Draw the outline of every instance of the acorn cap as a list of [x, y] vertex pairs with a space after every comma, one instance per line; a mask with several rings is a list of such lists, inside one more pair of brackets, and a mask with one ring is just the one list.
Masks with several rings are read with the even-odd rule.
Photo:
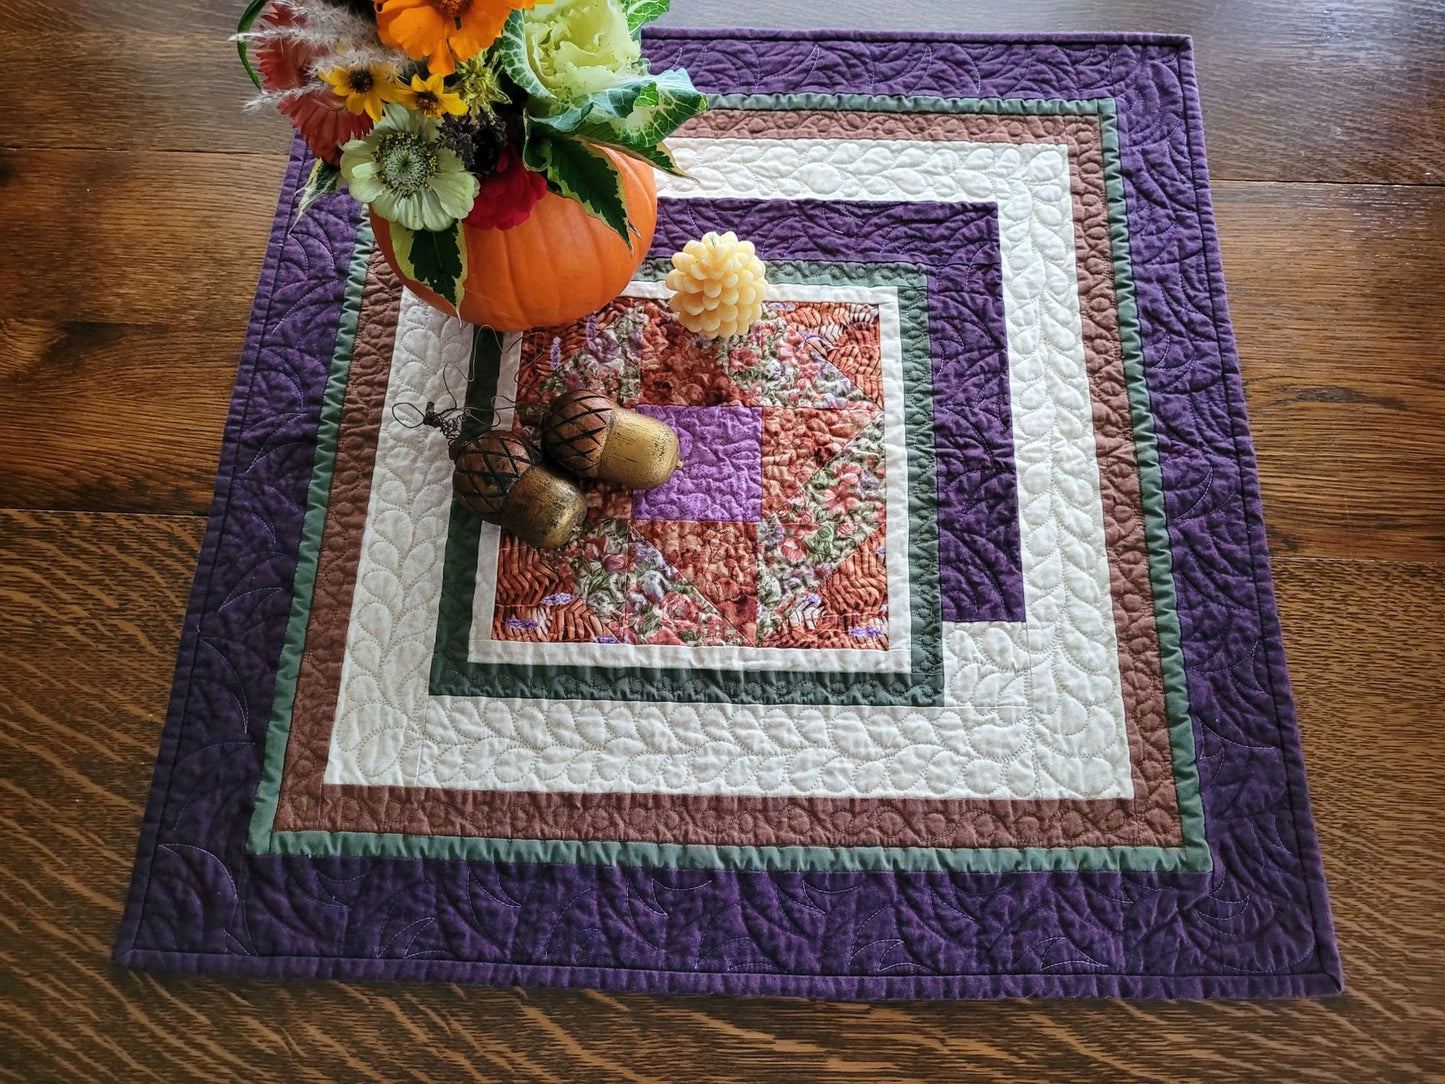
[[450, 450], [455, 463], [453, 482], [455, 494], [470, 508], [485, 519], [496, 523], [500, 520], [507, 495], [527, 471], [536, 465], [539, 457], [532, 444], [512, 434], [491, 430], [468, 439], [458, 439], [451, 443]]
[[582, 477], [594, 477], [619, 406], [608, 398], [595, 392], [580, 390], [562, 394], [556, 399], [542, 428], [543, 448], [562, 468]]

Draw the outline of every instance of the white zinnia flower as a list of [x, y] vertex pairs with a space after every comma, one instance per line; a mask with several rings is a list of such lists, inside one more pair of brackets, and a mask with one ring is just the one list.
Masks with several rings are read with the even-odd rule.
[[437, 141], [438, 121], [396, 103], [388, 103], [381, 121], [365, 136], [346, 143], [342, 148], [341, 169], [353, 197], [373, 208], [380, 216], [411, 230], [443, 230], [470, 213], [480, 187], [477, 178], [467, 170], [459, 157]]

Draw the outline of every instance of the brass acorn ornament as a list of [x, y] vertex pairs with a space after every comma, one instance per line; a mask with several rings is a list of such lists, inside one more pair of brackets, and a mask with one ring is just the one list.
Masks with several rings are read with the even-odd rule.
[[563, 469], [580, 477], [610, 481], [632, 489], [653, 489], [667, 482], [679, 465], [679, 440], [675, 431], [661, 421], [622, 407], [600, 393], [582, 390], [565, 393], [554, 400], [541, 426], [542, 449]]
[[438, 415], [430, 402], [423, 417], [424, 424], [442, 429], [449, 439], [448, 450], [454, 462], [453, 486], [456, 497], [483, 520], [498, 525], [538, 549], [558, 549], [574, 538], [586, 512], [585, 498], [578, 486], [542, 465], [540, 452], [529, 442], [511, 432], [494, 429], [467, 438], [461, 435], [458, 420]]

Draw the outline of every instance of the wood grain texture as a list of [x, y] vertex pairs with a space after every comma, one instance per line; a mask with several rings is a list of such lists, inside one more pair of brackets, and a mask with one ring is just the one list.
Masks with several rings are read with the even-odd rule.
[[[0, 297], [5, 298], [0, 333], [0, 505], [198, 512], [208, 507], [226, 409], [286, 160], [285, 153], [248, 156], [65, 150], [0, 152]], [[156, 200], [164, 200], [164, 229], [158, 226]]]
[[12, 1079], [369, 1079], [710, 1080], [1121, 1079], [1445, 1079], [1445, 927], [1436, 916], [1445, 878], [1437, 829], [1445, 810], [1435, 778], [1445, 724], [1445, 379], [1445, 188], [1445, 2], [1434, 0], [1043, 0], [1002, 10], [991, 0], [881, 5], [865, 0], [804, 0], [753, 9], [720, 0], [674, 0], [674, 25], [872, 26], [1001, 31], [1155, 29], [1195, 35], [1221, 239], [1259, 458], [1283, 624], [1349, 990], [1338, 1000], [1294, 1003], [845, 1003], [652, 997], [401, 985], [163, 980], [108, 964], [150, 777], [224, 416], [288, 143], [283, 120], [236, 110], [249, 88], [225, 39], [240, 3], [0, 0], [0, 72], [77, 71], [60, 108], [54, 94], [14, 93], [0, 122], [0, 1073]]
[[[282, 170], [283, 156], [48, 151], [0, 152], [0, 184], [11, 196], [0, 207], [0, 295], [10, 299], [0, 338], [0, 506], [204, 514], [208, 509], [222, 424]], [[1215, 205], [1275, 552], [1320, 556], [1442, 557], [1445, 551], [1445, 275], [1445, 187], [1264, 184], [1226, 181], [1215, 184]], [[157, 184], [165, 186], [175, 216], [166, 233], [157, 232], [148, 210]], [[83, 172], [108, 194], [93, 213], [67, 187]], [[63, 406], [64, 424], [34, 424]], [[71, 273], [76, 265], [94, 267], [88, 276]]]
[[108, 962], [158, 738], [185, 595], [204, 524], [193, 517], [0, 511], [0, 658], [0, 795], [0, 1061], [19, 1076], [291, 1079], [514, 1078], [553, 1080], [955, 1079], [967, 1069], [1001, 1079], [1251, 1079], [1265, 1065], [1274, 1078], [1349, 1082], [1445, 1071], [1439, 1040], [1445, 1035], [1445, 931], [1436, 915], [1445, 860], [1435, 836], [1444, 810], [1432, 762], [1445, 717], [1436, 686], [1445, 666], [1445, 568], [1438, 564], [1286, 559], [1277, 562], [1278, 586], [1319, 826], [1350, 990], [1332, 1001], [1284, 1003], [910, 1003], [874, 1005], [775, 999], [671, 998], [413, 985], [163, 979], [113, 968]]
[[1445, 559], [1445, 275], [1445, 187], [1223, 183], [1213, 186], [1221, 247], [1274, 553], [1331, 556]]
[[[1279, 0], [1039, 0], [1002, 7], [994, 0], [878, 4], [875, 0], [792, 0], [788, 4], [742, 5], [732, 0], [675, 0], [664, 25], [878, 28], [965, 32], [1148, 31], [1189, 34], [1195, 37], [1204, 110], [1216, 175], [1223, 178], [1440, 183], [1445, 165], [1445, 52], [1438, 48], [1445, 22], [1445, 0], [1356, 0], [1349, 4]], [[0, 24], [27, 28], [24, 34], [0, 34], [0, 70], [19, 71], [41, 56], [52, 69], [82, 65], [87, 76], [71, 88], [67, 99], [80, 107], [55, 110], [48, 95], [17, 95], [0, 121], [0, 146], [90, 147], [101, 129], [111, 147], [192, 151], [272, 151], [284, 138], [285, 122], [265, 113], [238, 113], [251, 90], [228, 41], [240, 4], [179, 0], [150, 4], [103, 0], [58, 6], [46, 0], [2, 0]]]

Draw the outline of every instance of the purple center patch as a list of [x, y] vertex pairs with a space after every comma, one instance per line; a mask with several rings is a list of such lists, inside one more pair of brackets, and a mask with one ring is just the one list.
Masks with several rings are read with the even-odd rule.
[[761, 516], [762, 487], [761, 470], [762, 411], [758, 408], [735, 406], [671, 406], [640, 404], [635, 409], [672, 427], [679, 435], [681, 464], [670, 480], [655, 490], [635, 492], [633, 499], [633, 518], [643, 520], [757, 522]]

